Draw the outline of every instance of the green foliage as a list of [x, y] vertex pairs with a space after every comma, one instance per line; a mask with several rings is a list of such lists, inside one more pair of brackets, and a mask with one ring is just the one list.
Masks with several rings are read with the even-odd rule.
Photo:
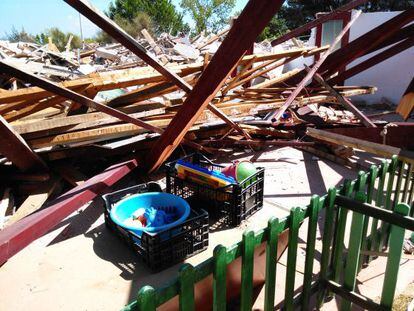
[[266, 27], [260, 35], [257, 40], [258, 42], [262, 41], [266, 39], [272, 40], [288, 32], [290, 30], [288, 29], [286, 20], [277, 16], [275, 16]]
[[235, 4], [235, 0], [181, 0], [181, 6], [185, 12], [191, 16], [195, 23], [195, 33], [199, 33], [203, 31], [212, 32], [210, 31], [216, 32], [225, 25], [228, 21], [232, 10]]
[[13, 25], [12, 28], [10, 32], [6, 34], [6, 40], [8, 40], [11, 42], [35, 42], [35, 38], [24, 30], [24, 28], [22, 28], [19, 32]]
[[48, 37], [51, 37], [53, 42], [60, 51], [66, 50], [65, 49], [66, 45], [71, 35], [73, 36], [71, 43], [71, 48], [79, 48], [82, 46], [82, 42], [79, 36], [75, 34], [71, 33], [65, 33], [58, 28], [54, 27], [47, 30], [46, 31], [36, 35], [35, 40], [38, 44], [43, 45], [48, 43]]
[[183, 32], [188, 30], [188, 26], [183, 21], [183, 15], [177, 12], [175, 7], [170, 0], [116, 0], [110, 4], [107, 14], [111, 19], [121, 21], [121, 23], [133, 22], [138, 16], [141, 24], [144, 13], [150, 21], [151, 27], [147, 27], [147, 30], [154, 33], [159, 34], [163, 32], [167, 32], [175, 35], [179, 32]]
[[[279, 12], [279, 17], [284, 18], [289, 29], [294, 29], [314, 19], [317, 12], [328, 12], [346, 4], [350, 1], [348, 0], [286, 0], [284, 5]], [[403, 1], [397, 0], [378, 0], [374, 1], [370, 1], [356, 9], [362, 9], [364, 12], [387, 11], [396, 11], [403, 10], [414, 7], [414, 0], [407, 0]]]

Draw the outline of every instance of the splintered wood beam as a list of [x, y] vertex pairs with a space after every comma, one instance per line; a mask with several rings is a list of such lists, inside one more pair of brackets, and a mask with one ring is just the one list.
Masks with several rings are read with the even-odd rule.
[[315, 27], [327, 21], [331, 20], [347, 11], [351, 10], [356, 7], [365, 3], [369, 0], [354, 0], [335, 10], [330, 13], [321, 15], [320, 17], [310, 22], [291, 31], [287, 33], [272, 41], [271, 44], [273, 46], [280, 44], [290, 39], [294, 38]]
[[414, 163], [414, 152], [391, 146], [382, 144], [375, 143], [368, 141], [347, 136], [334, 133], [327, 131], [311, 128], [308, 127], [306, 134], [311, 137], [318, 139], [318, 140], [328, 142], [334, 144], [341, 145], [363, 150], [374, 154], [389, 158], [396, 154], [401, 160], [403, 160], [408, 163]]
[[[13, 66], [0, 61], [0, 71], [1, 71], [37, 86], [42, 88], [50, 92], [71, 100], [75, 102], [117, 118], [125, 122], [133, 124], [158, 134], [162, 134], [163, 130], [148, 123], [132, 117], [125, 113], [99, 103], [85, 96], [72, 91], [72, 90], [62, 87], [54, 83], [30, 73], [24, 72]], [[203, 147], [191, 141], [185, 141], [186, 144], [199, 150], [203, 150]]]
[[148, 53], [145, 48], [141, 45], [131, 36], [105, 15], [92, 6], [91, 4], [84, 0], [63, 0], [95, 24], [136, 55], [172, 82], [188, 93], [191, 91], [191, 86], [183, 79], [173, 72], [169, 70], [154, 57]]
[[400, 114], [404, 119], [405, 120], [407, 120], [411, 113], [414, 109], [414, 77], [413, 79], [409, 85], [402, 98], [396, 110], [396, 112]]
[[[367, 117], [356, 107], [352, 104], [350, 100], [344, 97], [338, 92], [330, 85], [317, 73], [315, 73], [313, 78], [322, 86], [326, 88], [333, 96], [335, 96], [339, 103], [340, 103], [346, 108], [350, 111], [361, 120], [362, 123], [367, 127], [376, 127], [376, 125]], [[306, 70], [308, 71], [312, 70], [307, 66], [305, 65]]]
[[283, 114], [294, 101], [296, 98], [304, 88], [308, 82], [312, 79], [315, 74], [337, 45], [341, 40], [343, 36], [347, 33], [352, 25], [360, 15], [362, 11], [357, 11], [351, 20], [343, 29], [334, 40], [328, 49], [313, 66], [311, 70], [309, 70], [306, 76], [302, 80], [296, 88], [290, 95], [282, 107], [268, 118], [270, 120], [273, 122], [278, 122], [280, 118]]
[[25, 141], [8, 123], [4, 118], [0, 116], [0, 153], [4, 156], [20, 169], [20, 170], [25, 171], [30, 169], [35, 170], [37, 169], [45, 171], [47, 170], [47, 166], [43, 161], [29, 146]]
[[[94, 23], [125, 47], [155, 69], [170, 81], [186, 92], [189, 93], [192, 89], [191, 85], [178, 75], [171, 71], [165, 66], [161, 64], [158, 60], [149, 54], [144, 47], [139, 44], [133, 37], [128, 34], [105, 15], [100, 12], [88, 2], [84, 0], [63, 0]], [[242, 130], [242, 129], [218, 109], [209, 103], [207, 108], [210, 110], [217, 116], [230, 125], [236, 130], [248, 138], [250, 136]]]
[[383, 51], [364, 61], [328, 80], [331, 85], [335, 85], [341, 83], [350, 78], [392, 57], [410, 48], [414, 45], [414, 34], [413, 36]]
[[400, 28], [407, 24], [414, 19], [414, 7], [403, 12], [373, 29], [332, 53], [326, 60], [326, 61], [321, 67], [319, 71], [323, 77], [327, 78], [354, 60], [365, 54], [366, 52], [371, 50], [390, 38], [400, 30]]
[[32, 242], [52, 229], [65, 218], [88, 202], [108, 191], [111, 186], [133, 170], [138, 166], [137, 160], [131, 160], [123, 163], [118, 163], [108, 168], [101, 173], [91, 178], [82, 184], [65, 193], [60, 196], [45, 209], [24, 218], [0, 232], [0, 266], [10, 258]]
[[171, 154], [181, 141], [186, 133], [219, 90], [233, 69], [235, 65], [283, 4], [283, 0], [250, 0], [247, 4], [243, 11], [233, 25], [226, 37], [199, 79], [193, 90], [186, 99], [183, 105], [155, 146], [151, 150], [147, 158], [147, 168], [152, 171], [158, 168], [167, 158]]

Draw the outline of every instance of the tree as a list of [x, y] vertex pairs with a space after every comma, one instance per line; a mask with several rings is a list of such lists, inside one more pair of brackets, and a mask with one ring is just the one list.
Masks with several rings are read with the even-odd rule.
[[139, 16], [145, 13], [151, 21], [151, 28], [146, 29], [152, 32], [158, 34], [165, 32], [175, 35], [179, 32], [183, 32], [188, 30], [188, 26], [183, 21], [183, 15], [178, 12], [170, 0], [115, 0], [113, 4], [111, 1], [107, 14], [111, 19], [121, 21], [132, 22]]
[[230, 14], [235, 4], [235, 0], [181, 0], [181, 6], [185, 12], [191, 16], [195, 23], [195, 29], [194, 29], [196, 33], [201, 33], [202, 31], [215, 32], [224, 26], [228, 22]]
[[12, 28], [10, 32], [6, 34], [6, 39], [11, 42], [35, 42], [35, 38], [24, 30], [24, 28], [21, 29], [21, 31], [18, 31], [13, 25]]
[[82, 46], [82, 42], [79, 36], [75, 34], [68, 32], [70, 33], [65, 33], [58, 28], [57, 27], [53, 27], [37, 35], [36, 35], [35, 39], [38, 44], [43, 45], [47, 44], [48, 42], [48, 38], [51, 37], [53, 42], [60, 51], [66, 50], [65, 49], [66, 45], [69, 40], [70, 36], [73, 36], [71, 43], [71, 47], [74, 48], [79, 48]]
[[[328, 12], [344, 5], [350, 1], [348, 0], [286, 0], [278, 15], [286, 20], [289, 29], [294, 29], [314, 19], [317, 12]], [[407, 0], [403, 1], [397, 0], [378, 0], [374, 1], [370, 1], [356, 8], [364, 11], [364, 12], [387, 11], [394, 11], [403, 10], [414, 7], [414, 0]]]
[[260, 35], [257, 40], [258, 42], [262, 41], [266, 39], [272, 40], [288, 32], [289, 28], [287, 27], [287, 23], [285, 19], [281, 18], [276, 15], [272, 19]]

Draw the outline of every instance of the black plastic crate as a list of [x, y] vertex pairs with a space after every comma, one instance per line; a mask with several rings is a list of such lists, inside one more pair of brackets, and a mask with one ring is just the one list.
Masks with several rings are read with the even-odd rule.
[[[188, 201], [192, 206], [208, 210], [210, 216], [221, 226], [235, 227], [248, 218], [263, 207], [264, 175], [264, 168], [258, 167], [256, 173], [242, 182], [215, 189], [207, 185], [202, 185], [189, 180], [184, 180], [178, 177], [175, 167], [176, 161], [166, 163], [166, 176], [167, 192], [180, 196]], [[179, 159], [201, 166], [210, 170], [222, 171], [225, 166], [214, 163], [202, 154], [195, 153]]]
[[143, 232], [141, 238], [133, 232], [119, 226], [111, 220], [109, 214], [113, 206], [122, 199], [130, 195], [148, 192], [163, 192], [157, 183], [149, 182], [151, 183], [138, 185], [107, 194], [102, 196], [104, 204], [105, 225], [113, 231], [127, 243], [137, 254], [140, 259], [148, 266], [151, 271], [156, 272], [169, 267], [208, 248], [209, 220], [209, 215], [205, 210], [199, 209], [191, 209], [190, 215], [186, 221], [172, 228], [156, 233]]

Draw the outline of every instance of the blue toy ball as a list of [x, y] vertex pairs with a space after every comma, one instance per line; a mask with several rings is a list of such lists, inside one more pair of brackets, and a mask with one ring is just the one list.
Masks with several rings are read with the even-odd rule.
[[[143, 231], [155, 233], [171, 228], [185, 221], [188, 217], [190, 213], [190, 206], [185, 200], [180, 197], [171, 194], [159, 192], [147, 192], [149, 193], [138, 194], [130, 196], [116, 203], [110, 212], [110, 216], [113, 222], [122, 227], [133, 232], [139, 236], [141, 236]], [[147, 226], [143, 227], [125, 222], [131, 218], [135, 211], [141, 208], [145, 209], [144, 215], [147, 220]]]

